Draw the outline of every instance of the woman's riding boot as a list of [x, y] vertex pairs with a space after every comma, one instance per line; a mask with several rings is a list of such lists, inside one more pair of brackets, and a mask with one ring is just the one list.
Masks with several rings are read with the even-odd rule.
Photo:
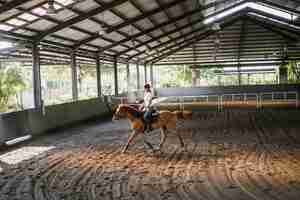
[[151, 124], [148, 124], [148, 123], [144, 126], [146, 127], [145, 130], [147, 133], [151, 132], [152, 130]]

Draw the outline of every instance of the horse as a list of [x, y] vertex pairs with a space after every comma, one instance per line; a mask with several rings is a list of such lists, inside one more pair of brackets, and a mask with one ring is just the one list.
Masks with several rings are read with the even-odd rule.
[[[189, 119], [193, 116], [191, 111], [159, 111], [158, 118], [151, 125], [153, 130], [160, 129], [161, 136], [159, 146], [159, 151], [163, 146], [165, 141], [168, 133], [172, 130], [175, 130], [174, 134], [175, 133], [179, 140], [182, 148], [185, 145], [181, 136], [176, 130], [176, 125], [179, 119]], [[120, 104], [116, 109], [113, 115], [113, 121], [125, 116], [126, 116], [129, 121], [131, 125], [132, 132], [129, 137], [127, 142], [122, 151], [122, 153], [125, 153], [129, 147], [130, 144], [133, 140], [138, 134], [145, 134], [145, 124], [143, 120], [143, 113], [133, 106], [124, 104]], [[144, 139], [144, 143], [153, 150], [153, 148], [151, 144]]]

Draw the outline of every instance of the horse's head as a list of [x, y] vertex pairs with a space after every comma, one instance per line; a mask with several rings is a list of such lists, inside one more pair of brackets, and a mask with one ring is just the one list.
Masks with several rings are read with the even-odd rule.
[[118, 120], [123, 117], [125, 116], [126, 112], [126, 110], [124, 104], [120, 104], [114, 109], [113, 114], [114, 112], [112, 120]]

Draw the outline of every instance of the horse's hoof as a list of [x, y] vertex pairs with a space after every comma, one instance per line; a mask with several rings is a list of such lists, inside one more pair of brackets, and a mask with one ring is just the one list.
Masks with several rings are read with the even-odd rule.
[[161, 149], [159, 148], [155, 149], [153, 149], [154, 154], [155, 153], [159, 153], [159, 154], [163, 153]]

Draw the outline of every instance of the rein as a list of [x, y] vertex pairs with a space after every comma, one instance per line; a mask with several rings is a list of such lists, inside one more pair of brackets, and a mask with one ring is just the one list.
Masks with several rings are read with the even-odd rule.
[[141, 112], [131, 106], [125, 106], [126, 110], [126, 114], [127, 113], [131, 114], [134, 118], [141, 118], [142, 114]]

